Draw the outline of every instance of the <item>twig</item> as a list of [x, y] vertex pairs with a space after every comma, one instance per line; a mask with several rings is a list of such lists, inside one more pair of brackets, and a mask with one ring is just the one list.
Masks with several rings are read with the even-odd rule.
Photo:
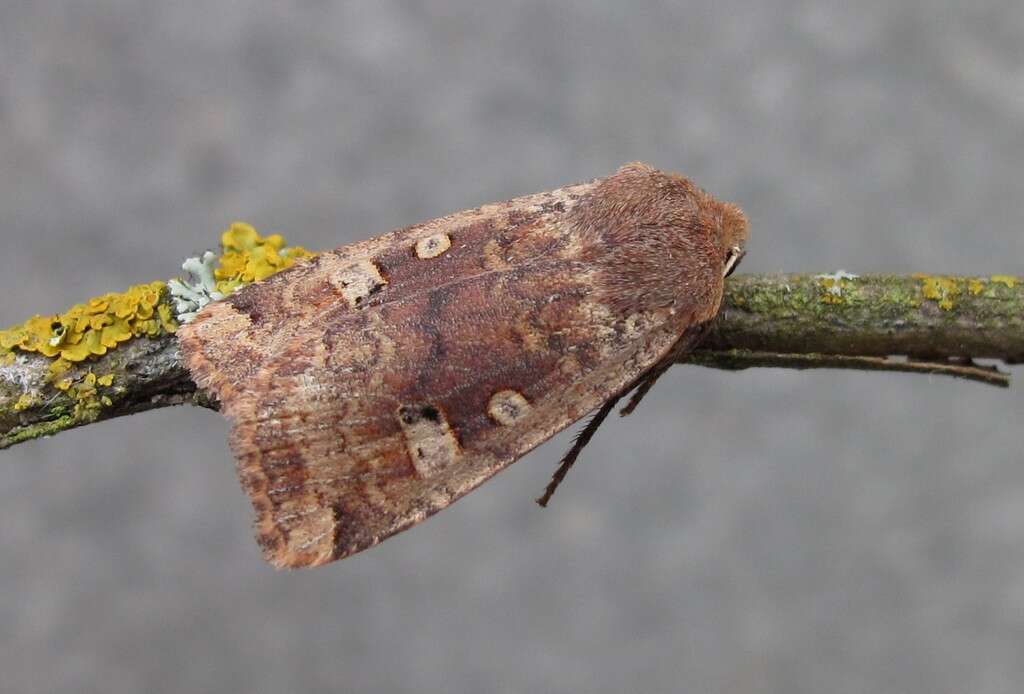
[[[845, 272], [831, 275], [742, 275], [730, 278], [723, 308], [707, 339], [684, 362], [734, 371], [753, 367], [822, 368], [893, 371], [947, 375], [1005, 387], [1010, 377], [995, 367], [975, 365], [972, 359], [990, 359], [1012, 364], [1024, 362], [1024, 280], [1012, 277], [964, 278], [923, 275], [854, 277]], [[78, 384], [101, 374], [112, 375], [111, 383], [84, 404], [76, 388], [58, 390], [48, 369], [52, 361], [35, 353], [0, 353], [0, 448], [104, 419], [182, 403], [216, 407], [209, 397], [196, 390], [181, 362], [175, 336], [166, 334], [154, 338], [138, 337], [104, 355], [77, 363], [60, 377]]]

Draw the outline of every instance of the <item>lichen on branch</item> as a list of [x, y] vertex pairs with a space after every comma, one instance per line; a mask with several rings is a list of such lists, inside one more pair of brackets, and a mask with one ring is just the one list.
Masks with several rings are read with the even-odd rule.
[[877, 357], [899, 355], [920, 359], [997, 359], [1009, 364], [1024, 362], [1024, 285], [1021, 279], [1005, 275], [970, 277], [916, 274], [909, 276], [874, 275], [856, 276], [841, 272], [830, 275], [790, 274], [768, 275], [740, 275], [730, 279], [722, 311], [702, 349], [721, 352], [736, 348], [783, 354], [836, 354]]
[[168, 288], [173, 299], [177, 317], [180, 322], [189, 322], [201, 308], [211, 301], [222, 299], [247, 284], [264, 279], [292, 265], [298, 260], [314, 255], [302, 247], [286, 247], [284, 238], [276, 234], [263, 238], [248, 224], [237, 222], [222, 234], [221, 241], [222, 252], [218, 255], [208, 251], [197, 257], [189, 258], [181, 265], [187, 276], [168, 281]]
[[269, 276], [313, 254], [301, 247], [287, 247], [281, 235], [262, 237], [251, 226], [237, 221], [222, 233], [220, 253], [206, 252], [199, 258], [188, 258], [183, 265], [187, 277], [136, 285], [122, 292], [105, 294], [75, 305], [59, 314], [33, 316], [22, 323], [0, 331], [0, 447], [120, 415], [182, 402], [210, 404], [195, 388], [181, 364], [174, 335], [180, 322], [186, 322], [208, 301], [230, 295], [240, 287]]
[[[705, 342], [684, 362], [733, 371], [753, 367], [836, 368], [942, 374], [999, 385], [1007, 385], [1009, 376], [993, 366], [974, 365], [972, 359], [990, 359], [1012, 364], [1024, 362], [1024, 280], [1010, 276], [967, 277], [918, 274], [909, 276], [858, 275], [840, 271], [823, 274], [740, 275], [730, 278], [722, 309]], [[186, 277], [143, 285], [83, 302], [60, 314], [36, 317], [0, 333], [0, 448], [111, 417], [181, 403], [215, 407], [209, 396], [197, 390], [181, 360], [174, 332], [179, 322], [187, 321], [203, 304], [277, 272], [312, 254], [301, 247], [287, 247], [280, 235], [261, 237], [252, 227], [237, 222], [222, 234], [220, 251], [186, 260]]]

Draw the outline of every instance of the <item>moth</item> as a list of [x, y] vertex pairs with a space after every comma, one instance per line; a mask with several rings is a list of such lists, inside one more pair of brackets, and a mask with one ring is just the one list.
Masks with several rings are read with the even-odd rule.
[[607, 177], [453, 214], [326, 252], [207, 306], [179, 332], [184, 359], [197, 385], [214, 395], [233, 424], [230, 436], [239, 478], [256, 511], [255, 530], [266, 559], [277, 567], [313, 567], [351, 555], [421, 521], [444, 508], [558, 432], [595, 410], [539, 501], [543, 506], [600, 424], [622, 398], [633, 393], [623, 412], [629, 413], [672, 362], [695, 345], [719, 310], [725, 278], [743, 257], [749, 223], [739, 207], [718, 201], [685, 178], [634, 162]]

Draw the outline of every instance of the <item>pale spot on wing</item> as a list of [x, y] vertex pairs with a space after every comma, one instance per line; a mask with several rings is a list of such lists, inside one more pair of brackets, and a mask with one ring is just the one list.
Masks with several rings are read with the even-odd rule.
[[350, 306], [354, 308], [360, 306], [367, 298], [381, 289], [387, 282], [376, 265], [368, 259], [340, 269], [331, 279]]
[[460, 454], [460, 447], [450, 426], [443, 413], [432, 405], [407, 405], [399, 408], [397, 415], [402, 429], [409, 454], [417, 473], [422, 477], [429, 477], [453, 463]]
[[417, 241], [415, 248], [417, 256], [422, 259], [428, 259], [437, 257], [443, 254], [450, 249], [451, 245], [450, 237], [446, 233], [440, 232]]
[[525, 417], [530, 409], [530, 405], [522, 394], [513, 390], [503, 390], [497, 392], [490, 398], [488, 406], [488, 413], [491, 418], [498, 423], [505, 426], [511, 426]]

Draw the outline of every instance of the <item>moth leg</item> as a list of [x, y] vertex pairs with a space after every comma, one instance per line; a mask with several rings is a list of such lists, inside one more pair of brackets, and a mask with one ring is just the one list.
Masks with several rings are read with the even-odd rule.
[[606, 401], [577, 436], [571, 448], [563, 458], [541, 497], [536, 500], [541, 507], [546, 507], [550, 499], [583, 449], [589, 442], [603, 421], [614, 408], [623, 395], [619, 394]]
[[668, 369], [671, 365], [671, 362], [657, 365], [645, 374], [634, 391], [627, 405], [620, 410], [620, 416], [626, 416], [632, 413], [651, 389], [656, 382]]

